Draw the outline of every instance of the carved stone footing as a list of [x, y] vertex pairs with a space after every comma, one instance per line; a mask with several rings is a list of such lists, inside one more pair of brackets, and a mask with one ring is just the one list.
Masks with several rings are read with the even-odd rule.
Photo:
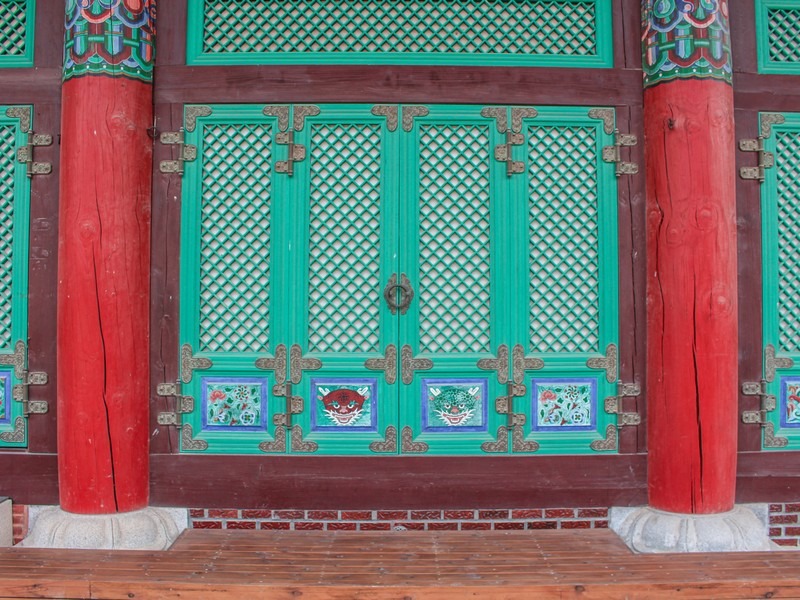
[[13, 546], [13, 527], [12, 504], [11, 500], [4, 497], [0, 497], [0, 548]]
[[611, 508], [609, 526], [633, 551], [641, 553], [735, 552], [768, 551], [773, 549], [768, 536], [767, 515], [767, 505], [738, 505], [730, 512], [708, 515], [696, 515], [665, 512], [648, 507], [628, 508]]
[[32, 506], [29, 513], [30, 529], [28, 535], [20, 545], [27, 547], [46, 548], [166, 550], [188, 525], [188, 510], [184, 509], [151, 507], [132, 512], [101, 515], [83, 515], [65, 512], [58, 507], [44, 506]]

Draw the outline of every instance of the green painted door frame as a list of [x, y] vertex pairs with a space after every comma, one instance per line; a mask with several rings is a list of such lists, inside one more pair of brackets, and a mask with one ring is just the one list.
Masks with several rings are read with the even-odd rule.
[[184, 368], [184, 393], [197, 401], [184, 419], [182, 450], [221, 453], [260, 453], [472, 455], [523, 453], [573, 454], [616, 449], [602, 444], [613, 417], [604, 412], [602, 399], [615, 393], [616, 356], [606, 372], [586, 365], [614, 352], [618, 344], [618, 297], [615, 169], [601, 159], [603, 147], [613, 144], [613, 127], [583, 107], [517, 107], [360, 105], [226, 105], [186, 108], [186, 143], [197, 147], [197, 160], [186, 164], [183, 197], [181, 272], [181, 339]]

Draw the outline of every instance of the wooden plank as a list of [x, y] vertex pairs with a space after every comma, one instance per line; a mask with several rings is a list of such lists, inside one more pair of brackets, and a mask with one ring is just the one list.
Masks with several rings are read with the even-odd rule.
[[155, 103], [193, 103], [242, 102], [266, 103], [306, 101], [311, 98], [315, 102], [363, 102], [366, 97], [370, 102], [504, 104], [565, 104], [565, 89], [573, 103], [580, 98], [580, 104], [608, 106], [635, 104], [641, 102], [641, 70], [599, 69], [496, 67], [334, 65], [314, 66], [215, 66], [193, 67], [163, 65], [156, 69]]
[[[458, 457], [313, 457], [296, 457], [153, 455], [151, 459], [151, 503], [155, 505], [174, 505], [193, 506], [200, 502], [206, 507], [260, 508], [265, 504], [277, 509], [304, 506], [312, 499], [314, 509], [373, 509], [377, 507], [399, 509], [430, 508], [455, 509], [464, 507], [464, 498], [468, 498], [471, 506], [511, 507], [592, 506], [624, 506], [646, 504], [645, 455], [573, 456], [536, 456], [536, 477], [530, 477], [530, 457], [488, 457], [467, 461]], [[259, 473], [245, 485], [241, 485], [241, 473]]]

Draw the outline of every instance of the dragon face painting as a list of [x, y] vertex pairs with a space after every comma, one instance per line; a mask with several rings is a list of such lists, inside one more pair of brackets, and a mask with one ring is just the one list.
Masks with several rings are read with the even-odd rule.
[[440, 388], [430, 388], [429, 393], [429, 400], [433, 406], [434, 412], [446, 426], [459, 426], [468, 422], [475, 412], [478, 399], [476, 395], [480, 388], [474, 387], [467, 390], [457, 387], [444, 387]]
[[319, 388], [318, 398], [323, 403], [326, 416], [336, 425], [340, 426], [351, 425], [355, 424], [359, 419], [363, 413], [364, 402], [369, 398], [369, 388], [362, 387], [357, 390], [342, 388], [331, 391], [326, 388]]

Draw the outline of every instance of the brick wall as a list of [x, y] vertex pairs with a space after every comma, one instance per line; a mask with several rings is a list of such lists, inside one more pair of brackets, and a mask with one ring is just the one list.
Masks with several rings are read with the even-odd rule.
[[608, 508], [572, 508], [475, 510], [471, 509], [457, 510], [299, 510], [241, 509], [190, 509], [192, 528], [201, 529], [323, 530], [375, 531], [382, 530], [493, 530], [556, 529], [580, 529], [607, 528]]
[[28, 507], [24, 505], [12, 504], [12, 511], [13, 537], [13, 543], [16, 544], [20, 542], [26, 536], [28, 529]]
[[769, 506], [769, 534], [772, 541], [779, 545], [789, 547], [800, 547], [800, 503], [771, 503]]

